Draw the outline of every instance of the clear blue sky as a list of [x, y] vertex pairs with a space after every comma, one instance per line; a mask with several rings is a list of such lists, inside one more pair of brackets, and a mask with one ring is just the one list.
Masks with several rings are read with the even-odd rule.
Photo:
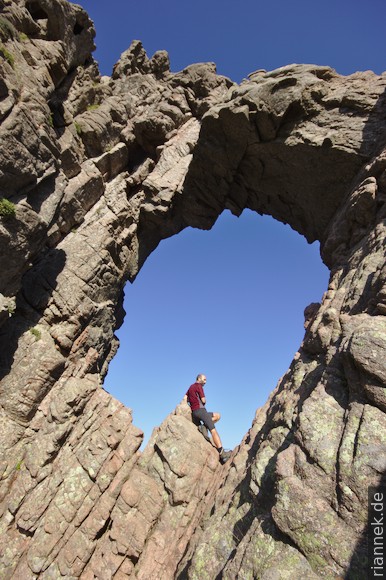
[[[320, 301], [328, 283], [328, 271], [320, 260], [318, 243], [310, 245], [288, 226], [246, 210], [239, 219], [225, 211], [210, 232], [189, 229], [161, 243], [145, 264], [133, 285], [127, 284], [125, 290], [126, 319], [118, 334], [122, 345], [111, 365], [104, 387], [133, 410], [134, 423], [144, 431], [147, 440], [154, 426], [158, 426], [180, 401], [198, 372], [207, 374], [207, 408], [223, 414], [218, 429], [225, 447], [232, 448], [239, 443], [251, 424], [256, 408], [262, 405], [288, 367], [303, 338], [303, 310], [311, 302]], [[332, 66], [341, 74], [370, 69], [379, 74], [386, 69], [385, 0], [327, 0], [320, 2], [305, 0], [240, 1], [218, 0], [187, 2], [176, 1], [84, 0], [79, 2], [89, 13], [97, 29], [95, 57], [103, 74], [110, 75], [114, 64], [133, 39], [141, 40], [149, 57], [157, 50], [166, 49], [169, 53], [172, 71], [177, 71], [195, 62], [215, 61], [219, 73], [239, 82], [254, 70], [261, 68], [269, 70], [291, 63], [309, 63]]]

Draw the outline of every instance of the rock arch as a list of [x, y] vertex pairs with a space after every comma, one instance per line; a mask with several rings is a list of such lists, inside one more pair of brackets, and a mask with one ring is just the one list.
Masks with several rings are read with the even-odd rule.
[[[304, 304], [319, 301], [328, 285], [328, 269], [322, 264], [318, 243], [310, 245], [297, 232], [269, 217], [247, 210], [238, 218], [225, 209], [210, 231], [189, 228], [162, 242], [147, 260], [133, 284], [127, 283], [124, 290], [125, 321], [118, 333], [120, 347], [109, 367], [103, 387], [120, 401], [133, 409], [133, 420], [145, 433], [143, 448], [155, 425], [159, 425], [183, 394], [183, 386], [194, 378], [197, 364], [208, 376], [211, 408], [221, 408], [222, 419], [220, 429], [224, 446], [233, 448], [240, 442], [251, 424], [256, 407], [263, 405], [299, 347], [304, 333]], [[135, 385], [135, 395], [128, 390], [128, 385]], [[237, 396], [232, 390], [237, 384]]]
[[[15, 37], [5, 41], [15, 63], [0, 61], [7, 94], [1, 102], [0, 195], [15, 204], [15, 215], [1, 218], [1, 335], [2, 555], [6, 577], [129, 577], [193, 577], [204, 568], [210, 577], [260, 574], [269, 569], [309, 578], [342, 574], [350, 568], [360, 570], [368, 485], [379, 486], [384, 469], [386, 272], [384, 264], [386, 179], [385, 134], [385, 77], [368, 72], [342, 77], [327, 67], [292, 65], [271, 72], [257, 71], [239, 86], [216, 74], [214, 64], [196, 64], [177, 74], [169, 73], [167, 53], [159, 51], [150, 60], [136, 40], [117, 63], [111, 79], [101, 78], [91, 56], [94, 30], [83, 10], [62, 0], [34, 2], [48, 15], [47, 27], [38, 33], [49, 45], [30, 42], [28, 48]], [[310, 241], [318, 239], [332, 278], [321, 306], [310, 314], [305, 338], [293, 363], [228, 464], [219, 466], [215, 451], [194, 431], [182, 404], [168, 417], [143, 454], [138, 455], [141, 432], [131, 424], [130, 411], [108, 396], [99, 386], [117, 346], [114, 331], [121, 322], [122, 289], [126, 278], [134, 279], [145, 260], [163, 238], [176, 234], [188, 225], [209, 229], [225, 207], [237, 214], [246, 207], [288, 223]], [[3, 3], [2, 16], [21, 33], [35, 26], [24, 0]], [[186, 465], [186, 440], [196, 441], [201, 456]], [[339, 550], [330, 540], [338, 534]], [[53, 124], [52, 110], [60, 116]]]

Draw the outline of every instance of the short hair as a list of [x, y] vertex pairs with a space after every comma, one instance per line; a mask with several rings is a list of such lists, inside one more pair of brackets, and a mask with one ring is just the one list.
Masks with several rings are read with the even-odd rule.
[[196, 379], [197, 381], [201, 381], [205, 375], [203, 374], [198, 374]]

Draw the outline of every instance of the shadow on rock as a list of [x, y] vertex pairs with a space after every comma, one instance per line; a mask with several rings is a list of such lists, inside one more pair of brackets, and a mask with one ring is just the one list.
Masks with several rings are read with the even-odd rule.
[[[383, 473], [379, 485], [375, 488], [369, 488], [368, 519], [367, 524], [362, 533], [358, 541], [355, 549], [348, 569], [343, 580], [358, 580], [377, 576], [376, 569], [381, 560], [384, 562], [384, 544], [377, 543], [381, 538], [384, 543], [384, 538], [376, 535], [374, 529], [378, 521], [384, 531], [384, 515], [386, 491], [386, 473]], [[383, 497], [378, 506], [383, 506], [383, 511], [373, 510], [371, 518], [370, 515], [370, 503], [376, 503], [377, 497]], [[377, 572], [383, 572], [383, 564], [377, 568], [381, 568]], [[382, 558], [378, 557], [382, 554]]]
[[22, 288], [16, 298], [16, 311], [0, 329], [0, 381], [10, 372], [21, 335], [29, 330], [35, 338], [39, 339], [39, 331], [35, 328], [42, 316], [45, 308], [56, 287], [58, 274], [63, 270], [66, 260], [66, 256], [64, 250], [52, 249], [39, 260], [32, 269], [25, 274], [22, 281]]

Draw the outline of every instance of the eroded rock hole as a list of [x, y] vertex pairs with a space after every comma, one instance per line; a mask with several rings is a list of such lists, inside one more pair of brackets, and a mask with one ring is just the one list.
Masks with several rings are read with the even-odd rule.
[[5, 82], [1, 79], [0, 80], [0, 100], [2, 100], [8, 96], [9, 92], [8, 88]]
[[37, 22], [37, 21], [48, 20], [48, 16], [47, 14], [39, 4], [40, 3], [34, 2], [27, 2], [26, 7], [33, 19], [33, 20]]
[[73, 29], [73, 31], [74, 35], [78, 35], [81, 34], [84, 29], [84, 27], [79, 23], [77, 21]]
[[207, 409], [223, 414], [218, 429], [226, 447], [232, 448], [238, 444], [251, 425], [256, 409], [264, 404], [280, 378], [287, 370], [304, 336], [304, 310], [311, 302], [320, 302], [328, 284], [328, 270], [321, 262], [318, 244], [309, 244], [288, 226], [246, 210], [238, 220], [227, 211], [222, 214], [210, 232], [187, 228], [178, 235], [163, 241], [147, 260], [134, 283], [125, 287], [125, 323], [117, 333], [121, 343], [118, 353], [111, 363], [105, 384], [106, 389], [133, 410], [133, 423], [145, 432], [145, 444], [152, 432], [181, 401], [186, 390], [200, 371], [207, 375]]

